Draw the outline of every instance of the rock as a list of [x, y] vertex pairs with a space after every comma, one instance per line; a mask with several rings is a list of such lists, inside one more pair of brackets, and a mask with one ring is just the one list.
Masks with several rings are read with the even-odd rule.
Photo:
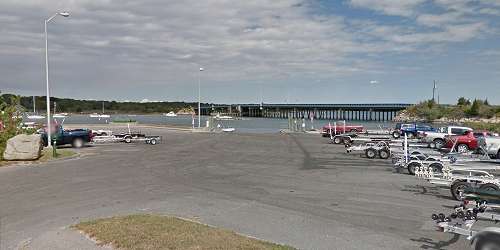
[[7, 143], [6, 148], [3, 155], [4, 160], [35, 160], [40, 158], [43, 147], [41, 137], [40, 135], [28, 135], [22, 134], [14, 137], [8, 140]]

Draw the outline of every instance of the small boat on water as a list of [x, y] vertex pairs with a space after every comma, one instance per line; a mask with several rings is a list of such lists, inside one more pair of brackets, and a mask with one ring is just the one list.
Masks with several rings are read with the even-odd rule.
[[167, 116], [165, 117], [177, 117], [177, 114], [174, 112], [172, 111], [163, 115]]
[[224, 128], [223, 127], [222, 132], [234, 132], [235, 130], [235, 128]]
[[111, 116], [107, 114], [104, 114], [104, 102], [102, 102], [102, 112], [101, 114], [95, 113], [88, 115], [92, 118], [100, 118], [98, 119], [105, 118], [110, 118]]
[[230, 116], [217, 114], [215, 117], [216, 120], [234, 120], [234, 117]]
[[46, 117], [38, 114], [37, 115], [36, 108], [36, 100], [34, 95], [33, 98], [33, 114], [27, 116], [28, 119], [33, 120], [43, 119]]
[[57, 109], [57, 104], [58, 103], [54, 102], [54, 107], [53, 111], [54, 113], [52, 117], [55, 118], [66, 118], [68, 115], [68, 113], [56, 113]]

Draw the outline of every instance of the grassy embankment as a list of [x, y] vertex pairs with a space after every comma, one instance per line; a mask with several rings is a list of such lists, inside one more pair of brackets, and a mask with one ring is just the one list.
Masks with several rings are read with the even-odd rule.
[[487, 100], [477, 100], [471, 101], [462, 97], [458, 101], [456, 105], [447, 105], [437, 104], [431, 100], [425, 101], [410, 107], [405, 110], [402, 115], [407, 120], [414, 120], [430, 122], [440, 122], [462, 124], [471, 127], [475, 129], [492, 131], [500, 133], [500, 106], [490, 105]]
[[267, 242], [243, 236], [227, 230], [219, 229], [198, 223], [177, 218], [157, 215], [129, 215], [95, 220], [87, 222], [83, 222], [73, 226], [73, 228], [81, 231], [93, 239], [97, 241], [99, 245], [109, 245], [117, 249], [129, 250], [162, 249], [190, 249], [209, 250], [216, 249], [220, 250], [247, 249], [278, 250], [289, 250], [296, 249], [291, 247]]

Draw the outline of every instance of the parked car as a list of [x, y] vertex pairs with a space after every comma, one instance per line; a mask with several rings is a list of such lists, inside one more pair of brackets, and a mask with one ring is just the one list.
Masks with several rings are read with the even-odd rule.
[[468, 127], [452, 126], [448, 126], [446, 127], [442, 127], [440, 128], [436, 131], [426, 131], [422, 133], [421, 140], [423, 142], [430, 144], [431, 146], [439, 149], [443, 147], [446, 143], [445, 136], [450, 135], [461, 135], [468, 131], [473, 131], [473, 129]]
[[360, 133], [364, 131], [364, 127], [361, 125], [345, 125], [345, 132], [344, 130], [344, 126], [342, 125], [337, 125], [335, 129], [335, 126], [331, 124], [329, 125], [327, 125], [323, 126], [322, 131], [322, 135], [325, 137], [330, 136], [336, 132], [337, 134], [341, 134], [349, 132], [356, 133]]
[[452, 149], [455, 147], [456, 151], [461, 153], [470, 151], [474, 151], [478, 149], [479, 147], [478, 138], [474, 136], [474, 135], [473, 131], [466, 131], [464, 134], [460, 135], [446, 135], [445, 138], [445, 148]]
[[[56, 125], [54, 131], [55, 132], [53, 135], [56, 139], [56, 145], [67, 145], [69, 144], [76, 148], [81, 148], [87, 143], [92, 141], [93, 135], [92, 131], [88, 129], [78, 129], [66, 130], [60, 125]], [[46, 146], [48, 145], [47, 138], [47, 134], [45, 130], [40, 132], [42, 139], [43, 145]]]
[[488, 136], [482, 138], [484, 141], [484, 149], [486, 150], [487, 154], [491, 156], [496, 157], [496, 159], [500, 159], [500, 137], [496, 137]]
[[392, 133], [393, 138], [398, 138], [405, 134], [409, 137], [418, 137], [420, 133], [431, 131], [435, 131], [435, 130], [432, 126], [414, 123], [408, 123], [404, 124], [398, 123]]

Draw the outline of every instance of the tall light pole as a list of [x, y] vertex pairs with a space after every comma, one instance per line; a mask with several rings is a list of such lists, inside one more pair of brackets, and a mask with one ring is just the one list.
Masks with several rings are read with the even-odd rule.
[[50, 102], [49, 81], [49, 75], [48, 54], [48, 41], [47, 24], [58, 15], [65, 17], [66, 17], [70, 16], [68, 12], [58, 12], [50, 17], [46, 20], [45, 21], [45, 55], [46, 77], [46, 92], [47, 120], [47, 136], [48, 146], [51, 147], [51, 122], [50, 115], [51, 117], [50, 110]]
[[199, 68], [198, 77], [198, 128], [201, 128], [201, 72], [204, 71], [204, 68]]

